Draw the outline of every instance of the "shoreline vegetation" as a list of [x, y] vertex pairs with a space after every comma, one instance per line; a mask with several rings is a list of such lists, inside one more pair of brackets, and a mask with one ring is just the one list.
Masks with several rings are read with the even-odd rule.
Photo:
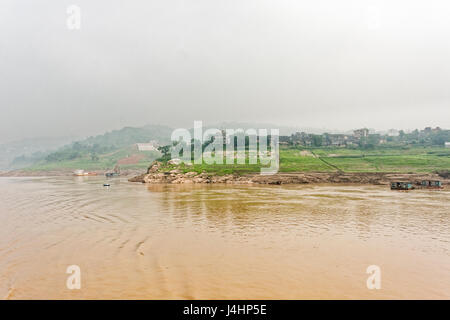
[[[446, 186], [450, 182], [449, 178], [450, 160], [450, 149], [445, 147], [421, 146], [388, 148], [384, 147], [379, 147], [368, 150], [355, 148], [323, 147], [314, 148], [308, 147], [292, 147], [280, 146], [280, 164], [279, 173], [272, 175], [260, 175], [261, 165], [237, 164], [230, 165], [224, 164], [169, 164], [170, 158], [165, 157], [159, 158], [157, 163], [150, 159], [145, 166], [145, 159], [133, 165], [126, 164], [121, 166], [121, 176], [129, 178], [133, 182], [158, 183], [203, 183], [276, 184], [333, 183], [387, 184], [391, 181], [402, 181], [441, 180]], [[72, 175], [75, 169], [86, 169], [65, 162], [63, 166], [57, 165], [44, 167], [38, 166], [4, 172], [0, 172], [2, 177], [65, 176]], [[95, 171], [99, 175], [103, 175], [113, 168], [99, 167], [87, 167], [91, 171]]]
[[130, 178], [130, 182], [177, 184], [204, 183], [264, 184], [278, 185], [287, 184], [328, 183], [345, 183], [387, 185], [394, 181], [411, 182], [418, 185], [422, 180], [440, 180], [445, 186], [449, 183], [450, 152], [449, 148], [427, 146], [401, 147], [382, 147], [367, 149], [362, 148], [322, 147], [313, 148], [294, 146], [280, 146], [279, 155], [279, 168], [278, 173], [271, 175], [260, 175], [262, 164], [249, 164], [247, 155], [246, 164], [205, 164], [177, 163], [172, 160], [167, 150], [163, 150], [163, 156], [151, 164], [146, 173]]
[[[297, 132], [288, 136], [279, 136], [279, 164], [278, 173], [271, 175], [262, 175], [260, 171], [263, 167], [260, 162], [250, 164], [257, 153], [250, 150], [250, 136], [227, 136], [227, 132], [222, 129], [222, 134], [203, 141], [190, 139], [191, 160], [198, 156], [195, 150], [212, 155], [220, 161], [220, 154], [228, 159], [234, 157], [234, 164], [180, 163], [172, 161], [172, 146], [179, 144], [166, 140], [170, 136], [171, 128], [156, 126], [146, 126], [141, 128], [125, 128], [75, 142], [48, 154], [37, 154], [32, 157], [17, 157], [14, 162], [16, 170], [0, 172], [0, 176], [18, 177], [29, 176], [70, 176], [78, 169], [96, 173], [103, 176], [107, 173], [116, 172], [132, 181], [150, 183], [240, 183], [277, 184], [333, 183], [387, 184], [391, 181], [416, 182], [423, 180], [441, 180], [444, 184], [448, 184], [450, 167], [450, 148], [447, 142], [450, 138], [450, 130], [428, 127], [421, 131], [417, 130], [407, 133], [400, 131], [395, 134], [383, 134], [371, 133], [367, 128], [354, 130], [353, 134], [310, 134], [303, 132]], [[272, 137], [267, 135], [267, 155], [271, 154]], [[189, 142], [184, 142], [179, 147], [189, 147]], [[223, 143], [219, 141], [210, 146], [217, 138], [223, 139]]]
[[412, 173], [390, 172], [344, 172], [340, 171], [320, 172], [281, 172], [271, 175], [263, 175], [254, 172], [250, 173], [232, 173], [199, 171], [199, 166], [187, 165], [183, 163], [179, 164], [172, 164], [155, 161], [150, 166], [146, 173], [131, 178], [127, 181], [155, 184], [207, 184], [211, 183], [242, 184], [265, 184], [272, 185], [295, 184], [326, 183], [362, 184], [387, 185], [392, 181], [410, 181], [414, 183], [419, 183], [423, 180], [441, 180], [446, 186], [450, 182], [449, 171], [443, 171], [436, 173]]

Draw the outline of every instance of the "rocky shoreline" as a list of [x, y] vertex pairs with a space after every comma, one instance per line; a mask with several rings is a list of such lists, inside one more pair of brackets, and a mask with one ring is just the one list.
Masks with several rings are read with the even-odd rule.
[[[304, 172], [278, 173], [273, 175], [247, 174], [242, 175], [232, 174], [218, 175], [214, 173], [188, 171], [188, 167], [181, 167], [176, 165], [168, 166], [156, 161], [151, 164], [146, 173], [142, 174], [136, 169], [122, 170], [121, 177], [131, 177], [127, 181], [154, 184], [213, 184], [217, 183], [234, 184], [264, 184], [273, 185], [296, 184], [326, 183], [387, 185], [392, 181], [409, 181], [415, 183], [424, 180], [441, 180], [445, 188], [448, 188], [450, 181], [450, 177], [447, 172], [446, 174], [426, 173], [405, 173], [383, 172]], [[12, 170], [14, 171], [0, 172], [0, 177], [32, 177], [55, 176], [73, 176], [73, 170], [32, 171], [28, 170]], [[96, 170], [97, 176], [103, 176], [106, 170]]]
[[234, 174], [219, 175], [204, 172], [200, 173], [192, 171], [184, 172], [178, 168], [171, 168], [171, 170], [166, 170], [160, 162], [155, 162], [149, 167], [148, 172], [129, 179], [130, 182], [137, 182], [155, 184], [185, 184], [200, 183], [204, 184], [213, 183], [242, 184], [267, 184], [271, 185], [294, 184], [323, 183], [331, 183], [387, 185], [392, 181], [404, 181], [419, 182], [422, 180], [441, 180], [444, 185], [448, 185], [450, 179], [441, 177], [437, 174], [417, 173], [379, 173], [363, 172], [359, 173], [329, 172], [307, 172], [279, 173], [272, 175], [249, 174], [243, 175], [232, 175]]

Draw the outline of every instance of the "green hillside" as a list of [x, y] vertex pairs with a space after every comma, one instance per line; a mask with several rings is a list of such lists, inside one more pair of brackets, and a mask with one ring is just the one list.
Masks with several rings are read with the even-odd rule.
[[32, 164], [26, 170], [49, 170], [70, 169], [103, 170], [112, 169], [117, 163], [122, 168], [145, 168], [152, 161], [158, 157], [160, 153], [156, 151], [138, 151], [135, 144], [138, 143], [146, 143], [153, 140], [163, 145], [169, 143], [172, 128], [164, 126], [148, 125], [140, 128], [126, 127], [120, 130], [115, 130], [107, 133], [71, 143], [53, 152], [46, 154], [35, 154], [28, 157], [21, 157], [14, 160], [17, 162], [27, 162]]

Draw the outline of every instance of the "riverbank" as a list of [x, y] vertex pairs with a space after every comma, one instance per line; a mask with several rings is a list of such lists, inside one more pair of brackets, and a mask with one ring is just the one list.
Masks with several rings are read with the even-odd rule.
[[131, 182], [162, 184], [218, 183], [241, 184], [269, 184], [273, 185], [292, 184], [325, 183], [346, 183], [381, 185], [387, 185], [392, 181], [410, 181], [414, 183], [424, 180], [438, 180], [442, 181], [444, 185], [448, 185], [450, 181], [448, 177], [445, 178], [434, 173], [408, 173], [378, 172], [301, 172], [279, 173], [272, 175], [263, 175], [255, 173], [239, 175], [233, 174], [218, 175], [214, 173], [189, 171], [173, 166], [168, 168], [159, 162], [154, 162], [149, 168], [147, 173], [139, 175], [128, 180]]
[[[35, 177], [56, 176], [72, 176], [75, 170], [63, 169], [59, 170], [13, 170], [4, 172], [0, 172], [0, 177]], [[142, 172], [142, 170], [136, 169], [127, 169], [125, 170], [121, 170], [121, 176], [130, 177], [136, 176]], [[92, 170], [99, 176], [104, 176], [106, 172], [111, 172], [111, 170]]]
[[228, 175], [218, 176], [208, 173], [204, 173], [198, 174], [189, 172], [184, 174], [174, 172], [170, 173], [143, 174], [129, 179], [130, 182], [176, 184], [203, 183], [259, 184], [269, 184], [273, 185], [294, 184], [325, 183], [343, 183], [347, 184], [351, 183], [360, 184], [387, 185], [392, 181], [404, 181], [419, 182], [423, 180], [438, 180], [442, 181], [444, 185], [448, 185], [450, 180], [441, 178], [436, 174], [419, 174], [397, 173], [331, 173], [323, 172], [301, 173], [279, 173], [272, 175], [249, 174], [245, 175]]
[[[215, 183], [238, 184], [263, 184], [274, 185], [297, 184], [326, 183], [347, 184], [352, 183], [356, 184], [387, 185], [392, 181], [409, 181], [415, 183], [424, 180], [440, 180], [447, 189], [450, 182], [450, 177], [447, 175], [439, 175], [435, 173], [409, 173], [385, 172], [282, 172], [272, 175], [262, 175], [258, 173], [238, 174], [217, 174], [213, 172], [201, 172], [189, 171], [189, 168], [174, 165], [168, 166], [155, 161], [143, 175], [140, 169], [129, 169], [121, 171], [121, 176], [129, 179], [127, 181], [154, 184], [206, 184]], [[0, 172], [0, 177], [33, 177], [56, 176], [73, 176], [73, 170], [53, 170], [49, 171], [31, 170], [15, 170], [6, 172]], [[104, 176], [107, 170], [96, 170], [97, 176]]]

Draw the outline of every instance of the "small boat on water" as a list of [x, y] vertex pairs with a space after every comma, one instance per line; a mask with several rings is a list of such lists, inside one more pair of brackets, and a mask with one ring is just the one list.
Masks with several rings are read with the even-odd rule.
[[411, 182], [391, 182], [391, 190], [413, 190], [414, 188], [413, 183]]
[[117, 176], [121, 175], [120, 174], [115, 172], [108, 172], [104, 174], [106, 175], [105, 176], [109, 178]]
[[115, 176], [120, 176], [120, 167], [119, 165], [115, 165], [113, 171], [106, 172], [105, 175], [108, 178], [117, 177]]
[[73, 174], [75, 176], [94, 176], [98, 174], [95, 172], [87, 172], [81, 169], [77, 169], [79, 170], [75, 170]]

